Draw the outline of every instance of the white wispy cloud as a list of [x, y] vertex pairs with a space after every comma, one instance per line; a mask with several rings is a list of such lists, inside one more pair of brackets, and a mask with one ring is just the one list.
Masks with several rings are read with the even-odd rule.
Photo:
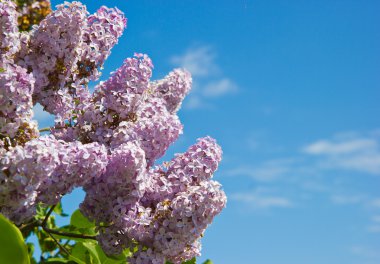
[[225, 171], [223, 175], [230, 176], [243, 176], [250, 177], [258, 181], [272, 181], [280, 178], [284, 176], [288, 172], [289, 172], [291, 167], [290, 164], [293, 160], [283, 159], [276, 159], [274, 160], [270, 160], [258, 165], [254, 167], [248, 166], [241, 166]]
[[319, 140], [304, 147], [302, 152], [321, 158], [319, 165], [323, 168], [352, 170], [372, 174], [380, 175], [380, 152], [379, 143], [377, 138], [363, 137], [351, 137], [339, 138], [340, 137], [327, 140]]
[[373, 233], [380, 233], [380, 225], [372, 225], [368, 227], [368, 232]]
[[224, 174], [228, 176], [247, 176], [252, 178], [258, 181], [272, 181], [276, 179], [282, 175], [286, 170], [285, 168], [277, 167], [264, 167], [255, 169], [248, 167], [240, 167], [229, 170], [227, 170]]
[[212, 74], [219, 72], [219, 68], [215, 62], [216, 54], [210, 46], [199, 46], [201, 47], [192, 48], [188, 49], [185, 53], [181, 55], [177, 55], [173, 56], [170, 60], [172, 64], [185, 68], [190, 71], [193, 77], [201, 77], [208, 76]]
[[224, 78], [219, 80], [218, 80], [207, 84], [202, 91], [202, 94], [207, 97], [217, 97], [222, 96], [229, 93], [233, 93], [237, 91], [238, 89], [237, 85], [232, 81], [228, 78]]
[[321, 140], [311, 144], [305, 147], [304, 150], [306, 153], [318, 155], [324, 154], [327, 155], [331, 155], [348, 154], [362, 152], [372, 152], [378, 150], [378, 142], [373, 139], [352, 139], [346, 141], [338, 142], [334, 142], [327, 140]]
[[180, 55], [176, 55], [171, 58], [170, 62], [177, 67], [181, 67], [187, 69], [192, 74], [193, 80], [193, 88], [184, 106], [188, 109], [203, 108], [210, 108], [211, 103], [208, 100], [212, 98], [216, 98], [239, 91], [238, 86], [230, 77], [224, 75], [220, 67], [216, 62], [216, 53], [211, 46], [198, 46], [190, 48], [184, 53]]
[[371, 223], [368, 228], [368, 232], [373, 233], [380, 233], [380, 215], [374, 215], [376, 216], [372, 216], [371, 221]]
[[353, 196], [345, 195], [333, 195], [331, 196], [331, 200], [334, 204], [343, 205], [347, 205], [358, 204], [364, 201], [365, 197], [364, 197], [361, 195], [351, 195]]
[[376, 215], [372, 217], [371, 220], [376, 223], [380, 224], [380, 215]]
[[188, 109], [193, 109], [206, 108], [210, 107], [207, 103], [203, 101], [201, 97], [194, 95], [191, 96], [190, 95], [185, 106]]
[[369, 203], [370, 206], [376, 208], [380, 208], [380, 198], [376, 198], [376, 199], [371, 200]]
[[257, 193], [237, 193], [229, 195], [229, 199], [241, 202], [243, 202], [250, 206], [254, 208], [286, 208], [293, 207], [294, 205], [292, 201], [291, 201], [287, 198], [278, 196], [262, 195], [261, 195]]
[[[353, 254], [364, 258], [368, 260], [375, 261], [380, 261], [380, 254], [379, 250], [368, 246], [356, 245], [351, 248], [351, 253], [353, 253]], [[373, 263], [380, 263], [378, 262], [370, 262]]]

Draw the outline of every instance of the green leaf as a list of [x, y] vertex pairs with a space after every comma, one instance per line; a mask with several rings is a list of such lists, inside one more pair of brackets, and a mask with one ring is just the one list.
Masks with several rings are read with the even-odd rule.
[[65, 213], [64, 214], [61, 202], [60, 202], [55, 205], [57, 206], [55, 206], [53, 211], [58, 215], [63, 216], [61, 217], [66, 217], [69, 215]]
[[36, 213], [35, 218], [41, 220], [43, 220], [45, 217], [46, 212], [47, 214], [47, 207], [41, 203], [38, 203], [36, 209]]
[[52, 238], [44, 231], [40, 230], [41, 231], [36, 232], [36, 236], [37, 236], [42, 253], [52, 252], [58, 248], [58, 246]]
[[6, 72], [5, 71], [5, 69], [0, 67], [0, 73]]
[[81, 213], [79, 209], [77, 209], [72, 215], [71, 217], [70, 224], [76, 227], [81, 228], [95, 228], [95, 223], [90, 221]]
[[125, 249], [122, 254], [111, 256], [107, 256], [102, 249], [97, 243], [95, 248], [98, 254], [99, 258], [101, 264], [125, 264], [126, 262], [126, 258], [132, 255], [129, 250], [130, 249]]
[[188, 261], [181, 263], [184, 264], [196, 264], [196, 259], [194, 256], [194, 258]]
[[48, 237], [44, 239], [42, 245], [43, 243], [43, 251], [51, 252], [57, 249], [58, 247], [56, 243], [51, 237]]
[[[99, 264], [102, 262], [100, 262], [98, 254], [96, 250], [96, 244], [91, 242], [87, 242], [83, 243], [82, 242], [78, 242], [74, 247], [70, 256], [70, 258], [72, 257], [76, 258], [80, 261], [87, 264]], [[76, 261], [78, 260], [72, 259]]]
[[30, 263], [27, 248], [24, 242], [23, 237], [19, 229], [7, 219], [2, 215], [0, 213], [0, 260], [4, 263], [13, 263], [28, 264]]
[[212, 261], [208, 259], [208, 261], [207, 259], [204, 263], [203, 261], [203, 264], [213, 264], [213, 262]]
[[26, 244], [27, 246], [28, 251], [30, 262], [31, 264], [35, 264], [37, 263], [34, 257], [33, 257], [35, 246], [33, 243], [28, 243]]

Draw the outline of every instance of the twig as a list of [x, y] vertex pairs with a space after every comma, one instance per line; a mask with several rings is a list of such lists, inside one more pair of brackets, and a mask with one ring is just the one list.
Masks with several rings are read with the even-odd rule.
[[46, 224], [48, 220], [56, 205], [53, 205], [49, 210], [46, 215], [43, 221], [39, 226], [41, 226], [43, 230], [49, 234], [55, 234], [57, 235], [75, 238], [91, 239], [96, 240], [96, 236], [92, 236], [79, 234], [66, 232], [62, 232], [48, 228], [47, 226], [46, 228]]
[[43, 128], [38, 131], [40, 132], [45, 132], [50, 131], [51, 128], [49, 127], [45, 127], [47, 128]]
[[57, 126], [51, 127], [47, 127], [40, 129], [39, 128], [39, 132], [45, 132], [49, 131], [54, 128], [55, 129], [64, 129], [68, 127], [72, 127], [72, 124], [67, 124], [64, 126], [59, 126], [61, 127]]
[[92, 236], [80, 234], [65, 232], [61, 232], [56, 230], [50, 229], [44, 226], [42, 226], [43, 230], [47, 232], [47, 233], [56, 234], [56, 235], [68, 237], [75, 238], [89, 239], [96, 240], [96, 236]]
[[[60, 248], [62, 250], [69, 256], [70, 256], [70, 254], [67, 250], [67, 249], [62, 246], [59, 242], [51, 233], [47, 232], [48, 234]], [[44, 226], [43, 229], [45, 230]]]
[[40, 226], [40, 223], [36, 220], [34, 220], [31, 222], [20, 226], [19, 228], [21, 231], [29, 227], [36, 227]]
[[53, 211], [56, 205], [52, 205], [46, 215], [41, 225], [43, 227], [45, 227], [48, 219]]

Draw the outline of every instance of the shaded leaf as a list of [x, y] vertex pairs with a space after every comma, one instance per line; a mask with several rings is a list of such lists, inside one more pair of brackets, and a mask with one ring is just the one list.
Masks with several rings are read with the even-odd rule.
[[11, 263], [28, 264], [30, 263], [29, 256], [26, 244], [24, 242], [23, 237], [19, 229], [12, 223], [2, 215], [0, 213], [0, 259], [2, 263]]
[[90, 221], [81, 213], [79, 209], [77, 209], [72, 215], [71, 217], [70, 224], [76, 227], [81, 228], [95, 228], [95, 223]]
[[100, 262], [98, 254], [96, 250], [96, 244], [94, 243], [88, 242], [82, 243], [84, 242], [78, 242], [73, 248], [72, 253], [70, 256], [71, 259], [72, 257], [76, 258], [82, 262], [88, 264], [99, 264], [102, 262]]

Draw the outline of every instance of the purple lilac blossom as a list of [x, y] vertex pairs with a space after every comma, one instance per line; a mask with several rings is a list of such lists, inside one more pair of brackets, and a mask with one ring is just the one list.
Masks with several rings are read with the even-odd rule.
[[184, 98], [189, 92], [191, 88], [192, 83], [192, 79], [190, 73], [183, 69], [176, 69], [171, 72], [162, 80], [156, 82], [151, 85], [155, 88], [152, 88], [155, 92], [157, 96], [163, 98], [166, 102], [166, 107], [170, 113], [174, 113], [178, 111], [181, 106], [182, 102]]
[[107, 152], [104, 146], [97, 143], [83, 144], [79, 142], [71, 142], [69, 143], [59, 140], [55, 147], [55, 151], [59, 153], [60, 163], [50, 177], [46, 178], [38, 189], [39, 195], [38, 200], [48, 205], [53, 205], [59, 202], [63, 195], [71, 192], [74, 188], [83, 186], [92, 180], [101, 176], [105, 171], [108, 161]]
[[37, 201], [38, 189], [45, 179], [51, 177], [54, 171], [60, 162], [59, 154], [56, 150], [56, 140], [51, 137], [41, 137], [41, 138], [30, 141], [23, 147], [17, 146], [4, 154], [1, 158], [0, 181], [0, 212], [16, 223], [19, 224], [31, 218], [34, 214]]
[[[122, 221], [123, 217], [127, 212], [143, 195], [145, 191], [145, 185], [147, 181], [146, 165], [144, 152], [137, 142], [128, 142], [120, 146], [112, 151], [108, 158], [108, 165], [105, 173], [101, 177], [93, 178], [89, 183], [84, 185], [84, 189], [86, 192], [86, 197], [80, 207], [85, 216], [99, 224], [103, 222], [117, 224]], [[99, 197], [107, 197], [107, 200], [99, 199]]]
[[56, 10], [50, 14], [36, 27], [34, 27], [30, 33], [29, 53], [17, 63], [21, 65], [30, 68], [36, 80], [35, 89], [33, 96], [35, 101], [41, 104], [45, 110], [52, 114], [66, 116], [73, 107], [73, 95], [76, 92], [71, 87], [65, 86], [66, 82], [76, 69], [77, 62], [83, 36], [83, 29], [86, 24], [86, 7], [78, 2], [73, 2], [58, 5]]
[[[9, 0], [0, 1], [0, 197], [0, 212], [18, 224], [28, 221], [35, 213], [37, 203], [52, 205], [60, 201], [61, 197], [77, 187], [82, 187], [87, 194], [80, 206], [82, 213], [99, 226], [98, 243], [108, 255], [120, 254], [124, 248], [138, 248], [129, 259], [130, 263], [142, 264], [146, 263], [163, 264], [167, 261], [177, 264], [200, 255], [201, 239], [207, 227], [226, 205], [226, 196], [218, 182], [211, 180], [222, 157], [222, 150], [215, 140], [209, 137], [201, 138], [184, 153], [178, 154], [170, 161], [158, 166], [153, 166], [183, 131], [183, 127], [177, 115], [185, 96], [189, 93], [192, 82], [190, 73], [182, 69], [175, 69], [162, 80], [151, 81], [153, 63], [147, 55], [136, 53], [134, 58], [127, 58], [121, 67], [111, 74], [108, 80], [97, 85], [92, 95], [87, 88], [88, 82], [99, 78], [101, 68], [126, 26], [126, 19], [121, 11], [115, 8], [101, 7], [95, 14], [88, 16], [85, 6], [78, 2], [64, 3], [28, 32], [18, 33], [15, 5]], [[51, 136], [39, 136], [37, 125], [33, 120], [32, 108], [34, 103], [40, 103], [46, 111], [56, 115], [56, 124], [51, 130]]]
[[33, 116], [32, 107], [32, 95], [34, 87], [34, 80], [33, 75], [27, 73], [26, 69], [13, 64], [5, 64], [3, 69], [0, 73], [0, 139], [3, 143], [3, 147], [21, 145], [33, 138], [37, 138], [39, 134], [36, 122], [31, 120]]
[[106, 149], [102, 146], [96, 143], [85, 145], [79, 142], [68, 143], [54, 138], [52, 135], [47, 137], [43, 137], [27, 142], [24, 147], [18, 146], [5, 153], [1, 159], [0, 179], [1, 183], [0, 194], [0, 212], [7, 216], [15, 222], [20, 223], [30, 218], [35, 211], [35, 206], [37, 202], [42, 202], [48, 205], [56, 204], [64, 194], [69, 193], [75, 187], [82, 186], [91, 180], [100, 176], [104, 172], [108, 162]]
[[5, 0], [0, 2], [0, 68], [3, 68], [4, 61], [12, 60], [11, 56], [17, 52], [20, 48], [19, 33], [17, 21], [18, 14], [16, 10], [16, 6], [14, 2], [10, 0]]
[[97, 80], [100, 75], [99, 68], [101, 68], [109, 55], [113, 47], [118, 41], [118, 39], [122, 34], [126, 26], [127, 21], [122, 12], [116, 8], [109, 8], [102, 6], [95, 14], [91, 15], [87, 18], [87, 25], [84, 32], [82, 46], [80, 52], [80, 58], [78, 62], [78, 70], [76, 74], [78, 78], [87, 78], [90, 80]]

